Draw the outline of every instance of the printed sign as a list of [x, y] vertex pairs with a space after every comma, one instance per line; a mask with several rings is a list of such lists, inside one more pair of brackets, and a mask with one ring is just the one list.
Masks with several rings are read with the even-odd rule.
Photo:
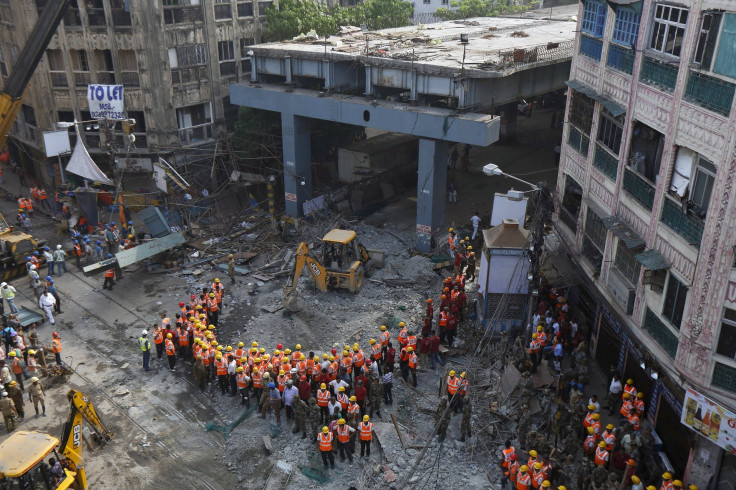
[[123, 112], [123, 85], [88, 85], [88, 90], [87, 95], [91, 117], [94, 119], [105, 119], [120, 120], [125, 119]]
[[293, 193], [285, 192], [285, 199], [286, 201], [297, 202], [297, 197], [295, 193]]
[[707, 438], [733, 455], [736, 455], [736, 415], [697, 392], [688, 388], [686, 391], [685, 398], [681, 414], [681, 423], [694, 431]]
[[431, 235], [431, 226], [430, 226], [418, 224], [416, 226], [416, 230], [419, 234], [420, 233]]

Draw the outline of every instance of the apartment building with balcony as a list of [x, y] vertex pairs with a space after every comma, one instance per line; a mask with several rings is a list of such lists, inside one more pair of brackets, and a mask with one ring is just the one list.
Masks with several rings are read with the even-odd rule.
[[[237, 117], [237, 107], [229, 104], [229, 84], [250, 78], [249, 46], [259, 42], [266, 9], [274, 2], [252, 0], [73, 0], [33, 77], [9, 141], [10, 152], [30, 176], [48, 185], [59, 181], [58, 160], [44, 157], [42, 132], [54, 129], [57, 121], [91, 120], [86, 97], [87, 84], [123, 84], [126, 116], [136, 120], [134, 147], [126, 148], [120, 126], [106, 134], [94, 124], [81, 124], [81, 133], [90, 152], [101, 167], [109, 170], [112, 160], [107, 142], [111, 140], [118, 167], [130, 170], [149, 170], [159, 155], [178, 165], [196, 165], [199, 159], [211, 166], [216, 151], [221, 153], [223, 145], [215, 146], [215, 141], [229, 130]], [[47, 0], [0, 0], [0, 88], [8, 75]]]
[[[558, 180], [557, 230], [585, 280], [584, 286], [573, 290], [570, 299], [578, 304], [592, 333], [591, 352], [606, 373], [611, 365], [635, 380], [637, 388], [645, 393], [648, 418], [664, 445], [663, 455], [681, 479], [709, 489], [736, 479], [736, 458], [733, 447], [718, 440], [719, 427], [709, 437], [680, 422], [685, 403], [694, 392], [731, 414], [736, 413], [736, 188], [736, 111], [733, 104], [736, 85], [736, 2], [728, 0], [679, 1], [585, 0], [579, 5], [578, 31], [569, 81], [568, 99]], [[736, 427], [732, 417], [720, 434]]]

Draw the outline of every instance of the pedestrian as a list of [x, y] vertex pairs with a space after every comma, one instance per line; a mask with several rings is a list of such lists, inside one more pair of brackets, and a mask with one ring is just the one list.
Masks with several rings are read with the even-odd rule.
[[8, 433], [10, 433], [16, 428], [17, 414], [18, 416], [13, 400], [9, 398], [8, 392], [3, 391], [1, 395], [0, 402], [0, 412], [2, 412], [3, 417], [5, 426]]
[[388, 405], [392, 405], [393, 403], [392, 391], [393, 385], [393, 371], [386, 371], [382, 378], [383, 390], [384, 403]]
[[[105, 270], [104, 276], [103, 289], [108, 289], [112, 291], [113, 287], [115, 283], [114, 278], [115, 273], [113, 268], [108, 268], [110, 269]], [[110, 254], [108, 254], [107, 258], [111, 258], [113, 256]]]
[[21, 390], [25, 390], [23, 382], [24, 377], [22, 361], [19, 355], [17, 350], [11, 350], [8, 354], [11, 364], [11, 369], [15, 377], [16, 381], [20, 384]]
[[47, 264], [47, 275], [51, 276], [55, 273], [55, 269], [54, 256], [52, 252], [49, 247], [44, 247], [43, 254]]
[[340, 418], [336, 427], [335, 432], [337, 439], [337, 445], [342, 463], [345, 462], [346, 454], [350, 464], [353, 464], [353, 456], [350, 447], [350, 440], [356, 431], [350, 425], [346, 424], [346, 420], [344, 418]]
[[558, 144], [554, 147], [554, 151], [555, 165], [559, 166], [561, 155], [561, 146], [562, 145]]
[[449, 197], [449, 202], [452, 203], [457, 203], [457, 185], [454, 180], [450, 180], [448, 185]]
[[473, 227], [473, 233], [471, 239], [471, 240], [475, 240], [478, 233], [479, 227], [480, 221], [481, 223], [481, 218], [479, 217], [479, 213], [477, 210], [470, 219]]
[[283, 391], [283, 399], [284, 405], [286, 412], [286, 416], [287, 420], [291, 420], [294, 416], [293, 406], [295, 399], [300, 399], [299, 395], [299, 391], [297, 387], [293, 386], [293, 380], [291, 379], [286, 380], [286, 385]]
[[605, 407], [609, 409], [609, 415], [613, 415], [615, 410], [617, 410], [620, 398], [620, 395], [623, 389], [623, 386], [621, 382], [619, 374], [614, 374], [611, 381], [609, 386], [606, 404], [607, 402], [607, 406]]
[[176, 364], [177, 358], [174, 344], [172, 339], [173, 335], [169, 332], [166, 336], [165, 345], [165, 351], [168, 358], [169, 366], [171, 372], [173, 372]]
[[37, 265], [31, 265], [29, 272], [30, 286], [34, 291], [34, 295], [38, 301], [42, 293], [42, 283], [38, 273], [37, 272]]
[[[202, 354], [198, 352], [195, 356], [195, 362], [193, 368], [193, 372], [195, 381], [195, 385], [201, 389], [199, 390], [204, 390], [206, 386], [207, 382], [207, 374], [205, 365], [202, 359]], [[242, 369], [242, 367], [238, 369]]]
[[52, 337], [52, 350], [55, 355], [55, 360], [56, 358], [57, 365], [61, 366], [62, 362], [61, 358], [62, 344], [59, 333], [57, 332], [53, 332]]
[[527, 104], [527, 118], [530, 118], [532, 113], [533, 105], [533, 104], [530, 100]]
[[58, 291], [54, 281], [50, 276], [46, 276], [46, 290], [53, 296], [55, 301], [54, 308], [54, 312], [58, 314], [62, 314], [61, 307], [61, 299], [58, 293]]
[[431, 343], [429, 335], [423, 332], [421, 341], [419, 345], [419, 355], [421, 368], [424, 372], [429, 370], [429, 359], [430, 345]]
[[449, 161], [448, 170], [450, 170], [455, 169], [457, 162], [459, 154], [458, 149], [457, 151], [457, 146], [455, 146], [449, 157]]
[[436, 369], [435, 362], [436, 360], [440, 366], [444, 366], [444, 362], [441, 357], [439, 352], [440, 342], [440, 338], [436, 335], [434, 329], [430, 334], [429, 341], [430, 339], [430, 349], [429, 351], [430, 355], [431, 369]]
[[370, 417], [364, 414], [362, 422], [358, 424], [358, 431], [360, 435], [361, 457], [365, 456], [369, 458], [370, 456], [370, 446], [372, 439], [373, 427], [374, 429], [373, 423], [370, 422]]
[[322, 427], [322, 432], [317, 434], [317, 439], [323, 462], [325, 468], [328, 468], [328, 458], [331, 469], [334, 469], [334, 456], [332, 451], [333, 449], [333, 434], [326, 425]]
[[228, 276], [230, 277], [232, 285], [233, 284], [235, 284], [235, 262], [233, 254], [229, 254], [228, 259]]
[[[10, 352], [10, 348], [13, 341], [12, 334], [16, 332], [10, 324], [6, 324], [2, 331], [2, 339], [5, 345], [5, 351], [6, 353]], [[12, 314], [11, 317], [12, 319]]]
[[24, 411], [23, 388], [19, 386], [18, 382], [12, 380], [8, 385], [7, 391], [9, 397], [13, 402], [15, 406], [18, 417], [18, 422], [22, 421], [25, 415]]
[[35, 376], [31, 378], [31, 384], [28, 390], [29, 394], [29, 400], [33, 403], [37, 419], [39, 415], [39, 411], [38, 406], [40, 402], [42, 410], [42, 416], [46, 417], [45, 396], [45, 392], [43, 386], [40, 382], [39, 378]]
[[275, 383], [271, 382], [266, 385], [269, 389], [267, 396], [268, 397], [266, 402], [262, 404], [261, 414], [261, 418], [265, 418], [267, 410], [273, 409], [276, 417], [277, 425], [280, 425], [281, 395]]
[[56, 299], [50, 294], [48, 290], [45, 290], [38, 300], [39, 307], [43, 309], [46, 313], [51, 325], [55, 325], [53, 314], [53, 310], [56, 304]]
[[78, 240], [74, 240], [73, 251], [73, 255], [75, 259], [75, 264], [77, 268], [77, 269], [81, 269], [81, 260], [83, 253], [83, 251], [81, 245], [80, 245]]
[[416, 374], [418, 361], [417, 355], [412, 346], [407, 347], [407, 352], [409, 356], [408, 361], [408, 367], [410, 371], [412, 378], [412, 384], [415, 389], [417, 386], [417, 378]]
[[370, 416], [373, 417], [374, 413], [380, 418], [382, 419], [382, 416], [380, 410], [384, 394], [384, 388], [378, 378], [379, 377], [373, 377], [369, 388], [370, 410]]
[[387, 343], [387, 347], [384, 364], [384, 370], [387, 372], [393, 372], [395, 360], [396, 351], [391, 342], [390, 341]]
[[471, 437], [471, 416], [472, 410], [470, 400], [466, 400], [464, 403], [462, 419], [460, 429], [461, 436], [460, 441], [463, 442], [467, 439]]
[[471, 251], [468, 255], [467, 260], [467, 266], [465, 271], [466, 279], [467, 281], [471, 281], [475, 280], [476, 261], [475, 252]]
[[54, 262], [56, 263], [57, 272], [59, 276], [63, 275], [62, 272], [63, 267], [64, 272], [68, 272], [65, 263], [67, 255], [65, 251], [62, 249], [62, 245], [58, 244], [55, 251], [53, 253]]
[[139, 340], [139, 345], [141, 349], [142, 353], [143, 361], [143, 367], [146, 372], [150, 371], [149, 363], [150, 361], [150, 342], [148, 338], [148, 333], [145, 329], [141, 331], [141, 335], [138, 340]]

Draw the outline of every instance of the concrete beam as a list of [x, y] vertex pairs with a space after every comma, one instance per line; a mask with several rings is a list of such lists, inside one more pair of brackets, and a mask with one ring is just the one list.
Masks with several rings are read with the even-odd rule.
[[451, 110], [422, 106], [416, 106], [379, 100], [370, 100], [363, 97], [343, 95], [335, 95], [323, 97], [313, 91], [304, 89], [295, 89], [291, 92], [288, 87], [266, 84], [235, 84], [230, 86], [231, 103], [243, 106], [279, 112], [286, 112], [294, 115], [380, 129], [388, 131], [414, 135], [423, 138], [468, 144], [485, 147], [498, 140], [500, 125], [500, 118], [491, 115], [474, 113], [459, 113]]
[[427, 139], [419, 139], [418, 165], [417, 206], [416, 240], [415, 247], [422, 252], [430, 252], [432, 233], [438, 230], [444, 221], [445, 201], [447, 193], [447, 155], [449, 146], [447, 142]]

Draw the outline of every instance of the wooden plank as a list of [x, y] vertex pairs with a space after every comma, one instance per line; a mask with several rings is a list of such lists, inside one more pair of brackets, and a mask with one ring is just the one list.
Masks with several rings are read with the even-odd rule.
[[403, 436], [400, 430], [395, 414], [390, 414], [393, 423], [400, 442], [402, 446], [402, 448], [406, 448], [406, 445], [404, 441]]

